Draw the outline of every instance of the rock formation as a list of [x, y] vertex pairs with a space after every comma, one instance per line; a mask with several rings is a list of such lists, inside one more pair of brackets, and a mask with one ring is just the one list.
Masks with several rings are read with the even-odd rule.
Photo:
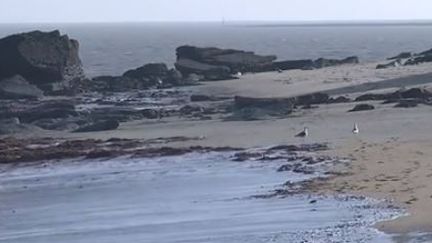
[[73, 82], [83, 77], [83, 71], [81, 62], [78, 54], [79, 50], [79, 43], [75, 40], [71, 39], [66, 35], [61, 35], [59, 31], [48, 32], [35, 31], [9, 36], [0, 40], [0, 80], [11, 77], [15, 75], [20, 75], [31, 83], [48, 92], [61, 90], [70, 88]]
[[203, 75], [205, 79], [215, 80], [232, 78], [231, 75], [240, 72], [242, 73], [247, 72], [258, 72], [271, 70], [272, 62], [276, 60], [276, 56], [264, 56], [258, 55], [253, 52], [248, 52], [239, 50], [212, 48], [202, 48], [191, 46], [182, 46], [177, 48], [176, 52], [177, 56], [176, 69], [180, 71], [185, 77], [193, 73], [199, 75]]

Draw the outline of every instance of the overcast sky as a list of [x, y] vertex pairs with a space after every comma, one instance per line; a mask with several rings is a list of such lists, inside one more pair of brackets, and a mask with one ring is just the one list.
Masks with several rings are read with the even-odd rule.
[[256, 20], [283, 21], [324, 20], [420, 20], [431, 19], [432, 0], [0, 0], [0, 23], [13, 22], [118, 22], [131, 21], [135, 22], [144, 21], [220, 21], [224, 18], [228, 21]]

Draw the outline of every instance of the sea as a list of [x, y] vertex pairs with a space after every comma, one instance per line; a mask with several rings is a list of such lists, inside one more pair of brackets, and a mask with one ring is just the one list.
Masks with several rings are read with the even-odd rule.
[[354, 55], [359, 56], [362, 62], [382, 60], [388, 57], [396, 55], [403, 51], [419, 52], [432, 48], [432, 23], [374, 23], [305, 24], [261, 22], [234, 22], [218, 23], [140, 23], [66, 24], [0, 24], [0, 38], [11, 34], [35, 30], [41, 30], [48, 31], [57, 29], [80, 42], [80, 55], [87, 75], [91, 77], [101, 75], [118, 75], [129, 69], [153, 62], [163, 62], [173, 67], [176, 57], [175, 52], [176, 48], [182, 45], [193, 45], [203, 47], [214, 47], [239, 49], [251, 51], [265, 55], [276, 55], [279, 60], [317, 58], [321, 57], [332, 58], [341, 58]]

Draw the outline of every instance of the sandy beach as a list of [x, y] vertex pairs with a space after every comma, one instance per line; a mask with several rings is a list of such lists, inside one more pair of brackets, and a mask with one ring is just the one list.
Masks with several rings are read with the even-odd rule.
[[[431, 232], [432, 226], [430, 208], [432, 198], [430, 180], [432, 173], [431, 154], [429, 150], [432, 138], [428, 131], [432, 129], [432, 107], [423, 105], [411, 109], [393, 108], [392, 104], [383, 104], [379, 102], [368, 102], [376, 105], [377, 109], [370, 111], [351, 113], [346, 112], [353, 107], [353, 103], [321, 105], [318, 109], [306, 110], [289, 118], [254, 121], [189, 121], [168, 118], [160, 122], [137, 121], [124, 124], [118, 130], [100, 133], [82, 134], [53, 134], [57, 136], [72, 138], [98, 138], [105, 139], [113, 137], [126, 138], [151, 138], [175, 136], [205, 136], [204, 140], [170, 144], [174, 146], [199, 145], [214, 146], [255, 147], [277, 144], [293, 144], [307, 142], [327, 142], [334, 148], [329, 153], [354, 159], [352, 165], [347, 169], [348, 175], [333, 178], [317, 185], [315, 191], [328, 193], [337, 192], [370, 196], [394, 200], [395, 204], [407, 209], [410, 216], [403, 217], [391, 222], [382, 223], [377, 226], [380, 230], [392, 233]], [[432, 81], [431, 64], [380, 70], [375, 70], [376, 63], [348, 65], [308, 71], [289, 71], [282, 73], [265, 73], [244, 75], [238, 80], [211, 82], [192, 88], [193, 92], [223, 96], [243, 95], [255, 97], [287, 97], [321, 91], [331, 90], [335, 94], [351, 96], [365, 92], [363, 84], [376, 84], [366, 90], [370, 92], [386, 92], [404, 87], [426, 86], [428, 81]], [[294, 138], [295, 134], [305, 126], [309, 126], [311, 134], [305, 141]], [[352, 127], [355, 122], [359, 123], [361, 134], [355, 137], [351, 132]], [[382, 86], [377, 85], [386, 80], [395, 80]], [[344, 92], [346, 87], [351, 87], [349, 94]]]
[[[384, 232], [403, 234], [418, 232], [432, 232], [432, 213], [430, 209], [432, 198], [432, 185], [428, 183], [432, 176], [431, 152], [432, 136], [428, 131], [432, 129], [432, 106], [422, 105], [411, 108], [394, 108], [394, 104], [382, 104], [382, 101], [369, 101], [365, 103], [376, 105], [376, 110], [347, 113], [356, 103], [321, 104], [316, 109], [303, 109], [287, 117], [249, 121], [226, 121], [222, 115], [210, 120], [193, 120], [176, 117], [168, 117], [161, 120], [144, 120], [122, 123], [119, 129], [111, 131], [83, 133], [49, 132], [38, 130], [20, 137], [54, 137], [70, 140], [94, 138], [98, 139], [121, 138], [153, 139], [178, 136], [191, 137], [199, 137], [203, 139], [168, 143], [170, 147], [199, 146], [226, 146], [248, 148], [282, 144], [328, 143], [332, 150], [324, 152], [331, 155], [349, 159], [353, 162], [347, 167], [334, 169], [342, 175], [314, 182], [309, 192], [316, 194], [335, 194], [362, 195], [380, 199], [390, 200], [394, 205], [407, 210], [408, 215], [389, 222], [380, 223], [376, 227]], [[226, 97], [231, 97], [237, 95], [255, 97], [289, 97], [317, 92], [327, 92], [334, 96], [342, 95], [353, 98], [361, 94], [370, 93], [392, 92], [401, 88], [424, 87], [432, 80], [432, 64], [424, 64], [413, 66], [375, 70], [376, 63], [345, 65], [315, 70], [293, 71], [247, 74], [236, 80], [203, 83], [198, 86], [182, 88], [192, 93]], [[306, 126], [310, 128], [310, 136], [304, 140], [293, 136]], [[360, 135], [354, 135], [351, 131], [354, 123], [359, 123]]]

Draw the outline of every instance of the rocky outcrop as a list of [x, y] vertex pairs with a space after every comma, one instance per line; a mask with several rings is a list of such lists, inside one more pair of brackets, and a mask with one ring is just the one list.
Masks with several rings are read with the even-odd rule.
[[36, 31], [27, 33], [13, 35], [0, 40], [0, 79], [9, 78], [15, 75], [20, 75], [30, 82], [46, 92], [54, 92], [71, 88], [74, 82], [84, 76], [81, 62], [79, 56], [79, 45], [77, 41], [69, 38], [67, 35], [61, 35], [59, 31], [47, 32]]
[[412, 89], [400, 90], [390, 93], [366, 94], [360, 96], [355, 99], [355, 101], [363, 101], [378, 100], [397, 101], [403, 99], [414, 99], [427, 100], [432, 99], [432, 93], [429, 89], [421, 88], [410, 88]]
[[328, 94], [322, 93], [314, 93], [312, 94], [304, 95], [296, 97], [295, 98], [295, 105], [301, 106], [319, 104], [324, 104], [329, 103], [330, 98]]
[[87, 90], [98, 91], [124, 92], [131, 90], [140, 90], [152, 88], [169, 88], [175, 86], [187, 85], [189, 83], [183, 78], [181, 73], [174, 69], [169, 69], [165, 63], [150, 63], [150, 64], [146, 64], [138, 68], [126, 71], [122, 76], [102, 76], [94, 77], [88, 84]]
[[92, 132], [104, 131], [113, 130], [117, 129], [119, 126], [120, 125], [118, 121], [114, 120], [105, 120], [107, 121], [102, 121], [96, 122], [92, 124], [82, 127], [74, 131], [75, 133]]
[[168, 69], [167, 65], [163, 63], [151, 63], [142, 66], [138, 68], [126, 71], [122, 76], [133, 79], [138, 80], [144, 83], [144, 86], [159, 86], [161, 87], [170, 85], [177, 86], [182, 84], [182, 77], [181, 73], [174, 69]]
[[314, 61], [310, 59], [305, 59], [307, 60], [296, 60], [278, 61], [273, 63], [273, 70], [293, 70], [297, 69], [302, 70], [310, 70], [314, 68], [315, 66]]
[[43, 97], [43, 91], [38, 88], [34, 85], [31, 84], [20, 75], [16, 75], [14, 76], [0, 81], [0, 99], [35, 99]]
[[258, 55], [253, 52], [249, 52], [231, 49], [207, 48], [202, 48], [191, 46], [181, 46], [176, 49], [177, 56], [176, 69], [180, 71], [185, 77], [193, 73], [202, 75], [207, 79], [215, 80], [232, 78], [231, 75], [240, 72], [258, 72], [271, 70], [272, 62], [276, 60], [276, 56], [264, 56]]
[[432, 49], [426, 51], [416, 54], [415, 54], [405, 62], [405, 65], [415, 65], [427, 62], [432, 62]]
[[332, 59], [320, 58], [314, 61], [314, 67], [317, 68], [322, 68], [334, 66], [350, 64], [358, 64], [359, 62], [359, 58], [356, 56], [352, 56], [344, 59]]
[[368, 104], [360, 104], [356, 105], [353, 109], [349, 110], [349, 112], [353, 112], [364, 111], [373, 110], [376, 108], [372, 105]]
[[204, 63], [190, 59], [182, 58], [175, 63], [176, 69], [180, 71], [183, 75], [188, 77], [193, 74], [197, 75], [201, 75], [203, 77], [198, 81], [215, 81], [219, 80], [234, 79], [232, 71], [229, 67], [221, 65], [213, 65]]
[[377, 69], [385, 69], [389, 68], [402, 66], [403, 64], [401, 59], [396, 59], [396, 60], [386, 64], [378, 64], [376, 68]]
[[401, 53], [396, 56], [388, 58], [387, 60], [392, 60], [403, 59], [407, 59], [412, 57], [414, 55], [410, 52], [403, 52]]
[[334, 66], [349, 64], [355, 64], [359, 63], [359, 61], [358, 57], [354, 56], [350, 57], [348, 57], [344, 59], [332, 59], [320, 58], [316, 60], [307, 59], [303, 60], [296, 60], [278, 61], [273, 63], [273, 70], [295, 70], [293, 69], [306, 70], [317, 69]]

